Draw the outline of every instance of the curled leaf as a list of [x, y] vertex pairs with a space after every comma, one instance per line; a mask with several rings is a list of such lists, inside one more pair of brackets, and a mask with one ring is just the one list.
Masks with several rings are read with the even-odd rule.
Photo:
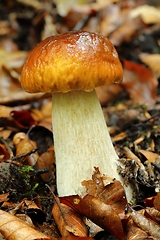
[[153, 237], [160, 239], [160, 225], [159, 225], [150, 219], [149, 219], [139, 212], [132, 209], [132, 211], [130, 215], [132, 219], [136, 224], [139, 227], [143, 230], [145, 231]]
[[28, 225], [18, 218], [4, 211], [0, 210], [0, 231], [3, 236], [8, 240], [15, 239], [32, 240], [39, 239], [44, 240], [42, 239], [49, 240], [50, 238], [43, 234], [39, 232], [32, 228]]
[[71, 208], [66, 205], [62, 203], [59, 203], [59, 205], [55, 202], [52, 212], [53, 215], [59, 230], [62, 236], [68, 236], [70, 232], [76, 236], [81, 236], [79, 237], [86, 236], [87, 236], [87, 228], [83, 221], [81, 216]]
[[124, 234], [121, 220], [118, 214], [114, 210], [111, 206], [106, 204], [97, 198], [93, 196], [89, 195], [84, 196], [86, 197], [81, 198], [77, 196], [61, 197], [59, 201], [63, 202], [74, 209], [76, 211], [85, 216], [102, 228], [106, 230], [116, 237], [120, 240], [124, 239]]

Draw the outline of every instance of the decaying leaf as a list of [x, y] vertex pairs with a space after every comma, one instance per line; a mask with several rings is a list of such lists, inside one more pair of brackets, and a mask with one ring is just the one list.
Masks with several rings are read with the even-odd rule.
[[[85, 186], [87, 194], [90, 195], [91, 195], [97, 198], [106, 204], [111, 205], [114, 210], [117, 214], [124, 214], [125, 208], [127, 204], [127, 201], [125, 196], [124, 189], [119, 180], [113, 180], [111, 181], [111, 179], [107, 178], [107, 176], [101, 176], [101, 174], [98, 168], [96, 167], [95, 166], [95, 170], [92, 176], [92, 180], [86, 180], [82, 182], [82, 185]], [[105, 181], [108, 181], [109, 179], [110, 181], [110, 182], [105, 185]]]
[[126, 234], [126, 239], [129, 240], [134, 240], [138, 239], [140, 240], [147, 239], [148, 235], [148, 234], [136, 225], [132, 219], [129, 219], [128, 223], [127, 221]]
[[160, 157], [159, 154], [146, 150], [140, 149], [138, 151], [143, 155], [144, 155], [149, 162], [155, 162], [156, 159]]
[[5, 194], [0, 194], [0, 203], [4, 202], [9, 200], [8, 196], [9, 198], [9, 193], [3, 193]]
[[157, 79], [155, 77], [151, 71], [145, 67], [139, 64], [131, 62], [132, 61], [125, 60], [124, 63], [124, 78], [121, 84], [125, 88], [129, 95], [131, 99], [133, 99], [138, 102], [151, 104], [151, 105], [155, 103], [156, 91], [156, 90], [158, 83]]
[[120, 141], [126, 138], [127, 137], [127, 133], [126, 132], [122, 132], [118, 134], [113, 137], [112, 138], [112, 142], [115, 142]]
[[119, 46], [124, 42], [130, 42], [137, 33], [137, 32], [143, 25], [142, 19], [139, 17], [135, 17], [134, 19], [127, 17], [126, 17], [123, 22], [116, 30], [117, 31], [112, 31], [114, 32], [110, 34], [109, 38], [111, 42], [112, 42], [114, 46]]
[[144, 53], [140, 53], [139, 56], [142, 62], [146, 64], [153, 72], [157, 77], [160, 77], [160, 54], [154, 54]]
[[82, 236], [87, 236], [87, 234], [88, 230], [86, 225], [84, 224], [83, 219], [80, 215], [71, 208], [66, 205], [62, 203], [57, 204], [56, 201], [52, 210], [52, 213], [56, 223], [60, 232], [63, 237], [70, 235], [71, 232], [74, 236], [84, 237]]
[[111, 206], [106, 204], [97, 198], [93, 196], [89, 195], [84, 196], [86, 197], [81, 198], [77, 196], [62, 197], [61, 196], [60, 201], [69, 206], [79, 213], [85, 216], [102, 228], [106, 230], [119, 239], [124, 239], [124, 234], [121, 220], [118, 214], [114, 210]]
[[157, 194], [153, 202], [155, 209], [158, 209], [156, 210], [160, 211], [160, 192], [158, 193]]
[[13, 110], [11, 113], [12, 118], [16, 121], [17, 125], [18, 125], [22, 128], [28, 128], [35, 124], [36, 123], [32, 116], [28, 110], [23, 110], [19, 111]]
[[69, 11], [70, 11], [73, 6], [73, 5], [77, 5], [86, 3], [88, 1], [84, 0], [70, 0], [66, 1], [62, 0], [55, 0], [55, 1], [57, 8], [58, 13], [62, 16], [66, 16]]
[[50, 150], [48, 150], [39, 156], [37, 160], [37, 168], [40, 169], [46, 169], [49, 171], [43, 174], [41, 174], [41, 179], [42, 177], [43, 181], [47, 181], [54, 178], [55, 176], [54, 167], [53, 169], [55, 162], [55, 157], [54, 150], [48, 149]]
[[142, 5], [130, 11], [130, 16], [132, 17], [141, 16], [141, 17], [145, 24], [151, 24], [160, 23], [160, 10], [153, 6], [147, 5]]
[[2, 161], [7, 159], [10, 158], [10, 155], [5, 146], [6, 145], [0, 144], [0, 162], [2, 162]]
[[148, 207], [144, 209], [144, 216], [145, 216], [151, 219], [160, 224], [160, 211], [156, 209], [153, 207]]
[[28, 215], [28, 217], [29, 215], [31, 219], [36, 220], [36, 222], [43, 223], [45, 221], [46, 217], [46, 215], [44, 211], [38, 206], [37, 205], [34, 201], [29, 201], [31, 200], [24, 199], [22, 202], [21, 210], [27, 213]]
[[149, 219], [139, 212], [132, 209], [132, 211], [130, 215], [135, 224], [143, 230], [147, 232], [147, 233], [153, 237], [158, 238], [160, 238], [160, 225], [159, 225], [153, 221], [154, 220]]
[[94, 172], [92, 176], [92, 180], [84, 180], [82, 183], [82, 184], [86, 189], [86, 193], [95, 197], [99, 197], [99, 196], [102, 192], [104, 189], [104, 185], [103, 178], [100, 173], [99, 168], [95, 167], [94, 170]]
[[42, 239], [48, 240], [51, 238], [49, 237], [48, 237], [32, 228], [21, 220], [14, 216], [4, 211], [0, 210], [0, 231], [3, 236], [8, 240], [14, 239], [33, 240], [39, 239], [44, 240]]
[[[26, 134], [22, 132], [18, 132], [18, 133], [14, 135], [13, 142], [16, 148], [16, 156], [17, 156], [28, 153], [37, 148], [36, 143], [29, 139], [27, 135]], [[27, 156], [20, 161], [26, 162], [26, 163], [31, 166], [35, 165], [35, 164], [37, 161], [38, 157], [38, 153], [36, 152], [34, 153], [33, 153], [29, 156]]]

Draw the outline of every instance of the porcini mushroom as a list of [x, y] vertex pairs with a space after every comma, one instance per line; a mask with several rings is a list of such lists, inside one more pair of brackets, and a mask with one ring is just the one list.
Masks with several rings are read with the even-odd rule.
[[[45, 39], [34, 48], [29, 55], [23, 67], [21, 77], [21, 85], [27, 92], [32, 93], [41, 92], [52, 93], [52, 115], [55, 153], [56, 161], [57, 188], [59, 196], [66, 196], [84, 193], [84, 189], [81, 183], [84, 180], [90, 179], [93, 173], [94, 167], [99, 167], [101, 174], [107, 175], [123, 182], [123, 180], [117, 171], [118, 161], [118, 157], [111, 141], [101, 107], [94, 88], [100, 85], [108, 85], [114, 83], [119, 83], [122, 79], [123, 70], [116, 51], [111, 42], [106, 38], [96, 33], [91, 33], [83, 31], [76, 31], [49, 37]], [[128, 199], [131, 198], [130, 192], [126, 192]]]

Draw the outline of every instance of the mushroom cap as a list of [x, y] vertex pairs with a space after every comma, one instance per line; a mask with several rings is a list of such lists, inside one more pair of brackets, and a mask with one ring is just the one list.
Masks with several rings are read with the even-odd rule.
[[116, 51], [111, 42], [106, 38], [96, 33], [91, 33], [84, 31], [74, 31], [46, 38], [35, 47], [29, 54], [23, 67], [20, 80], [22, 86], [26, 91], [31, 93], [42, 92], [48, 93], [49, 92], [66, 92], [74, 90], [92, 91], [95, 87], [102, 85], [108, 85], [114, 83], [118, 83], [122, 80], [123, 70]]

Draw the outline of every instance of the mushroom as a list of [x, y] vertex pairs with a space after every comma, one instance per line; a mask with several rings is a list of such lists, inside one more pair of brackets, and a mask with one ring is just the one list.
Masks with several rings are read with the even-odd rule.
[[[91, 33], [84, 31], [73, 31], [46, 38], [33, 49], [28, 56], [22, 70], [21, 77], [21, 85], [28, 93], [35, 93], [39, 92], [52, 93], [52, 121], [56, 162], [57, 189], [59, 196], [65, 196], [78, 194], [80, 195], [86, 191], [80, 182], [90, 179], [93, 173], [94, 167], [98, 167], [101, 173], [121, 181], [123, 185], [123, 180], [117, 171], [118, 163], [118, 157], [112, 143], [100, 104], [95, 91], [95, 87], [102, 85], [107, 85], [121, 82], [123, 73], [122, 67], [115, 49], [110, 41], [106, 38], [96, 33]], [[127, 187], [126, 194], [128, 199], [131, 200], [131, 189]]]

